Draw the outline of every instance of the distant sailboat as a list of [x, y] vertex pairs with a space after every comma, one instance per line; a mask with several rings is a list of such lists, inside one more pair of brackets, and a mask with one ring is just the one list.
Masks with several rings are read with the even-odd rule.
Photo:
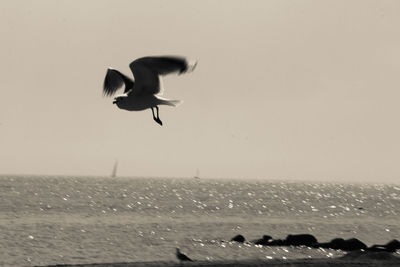
[[200, 179], [199, 169], [196, 169], [196, 175], [193, 177], [196, 179]]
[[116, 177], [117, 169], [118, 165], [118, 161], [115, 161], [113, 169], [111, 175], [112, 178]]

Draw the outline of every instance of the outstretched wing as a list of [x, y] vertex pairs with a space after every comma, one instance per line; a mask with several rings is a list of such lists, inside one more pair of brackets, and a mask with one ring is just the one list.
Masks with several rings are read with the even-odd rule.
[[116, 91], [124, 85], [125, 85], [124, 92], [125, 93], [131, 90], [133, 87], [134, 82], [128, 77], [123, 74], [117, 70], [109, 68], [107, 71], [106, 76], [104, 81], [103, 90], [104, 95], [109, 96], [113, 95]]
[[174, 72], [178, 72], [180, 74], [194, 69], [195, 65], [193, 66], [190, 65], [185, 58], [168, 56], [164, 56], [162, 57], [146, 57], [140, 58], [134, 61], [129, 65], [135, 78], [135, 87], [132, 93], [137, 95], [146, 94], [156, 94], [160, 93], [161, 89], [160, 82], [160, 76], [169, 74]]

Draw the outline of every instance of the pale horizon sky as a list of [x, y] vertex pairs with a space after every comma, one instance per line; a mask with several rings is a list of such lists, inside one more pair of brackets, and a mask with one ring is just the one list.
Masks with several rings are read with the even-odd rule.
[[[398, 121], [400, 92], [400, 1], [343, 0], [321, 1], [227, 1], [89, 1], [15, 1], [7, 0], [0, 3], [1, 62], [0, 133], [0, 174], [97, 175], [106, 176], [110, 174], [115, 160], [119, 162], [118, 174], [124, 176], [191, 177], [199, 168], [201, 177], [211, 177], [304, 180], [362, 182], [398, 182], [400, 175], [400, 125]], [[178, 108], [160, 107], [161, 127], [153, 121], [151, 111], [129, 112], [116, 108], [111, 99], [102, 96], [102, 86], [107, 67], [112, 67], [132, 77], [128, 64], [136, 58], [151, 55], [178, 55], [199, 61], [194, 73], [164, 77], [165, 97], [185, 101]]]

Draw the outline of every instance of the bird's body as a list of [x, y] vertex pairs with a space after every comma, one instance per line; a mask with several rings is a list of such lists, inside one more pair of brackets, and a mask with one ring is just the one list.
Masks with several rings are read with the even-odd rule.
[[[123, 95], [115, 97], [114, 102], [120, 109], [124, 109], [130, 111], [138, 111], [147, 109], [151, 109], [153, 114], [153, 118], [158, 124], [162, 125], [158, 112], [159, 112], [158, 106], [163, 105], [176, 106], [182, 101], [178, 100], [171, 100], [160, 97], [163, 91], [161, 76], [175, 72], [182, 73], [193, 71], [197, 64], [190, 64], [185, 58], [164, 56], [162, 57], [145, 57], [137, 59], [129, 65], [135, 79], [134, 81], [117, 70], [109, 68], [106, 75], [104, 83], [103, 91], [105, 95], [110, 96], [114, 94], [121, 87], [125, 86]], [[154, 107], [158, 113], [156, 117], [154, 113]]]
[[[181, 102], [178, 100], [172, 100], [161, 98], [160, 96], [154, 95], [150, 95], [134, 96], [134, 97], [127, 95], [121, 95], [123, 96], [116, 97], [115, 103], [120, 109], [124, 109], [130, 111], [139, 111], [158, 106], [159, 105], [164, 105], [175, 106]], [[117, 99], [121, 97], [125, 99]]]
[[182, 253], [181, 253], [179, 248], [176, 248], [176, 256], [180, 262], [187, 261], [194, 261], [192, 260], [184, 254]]

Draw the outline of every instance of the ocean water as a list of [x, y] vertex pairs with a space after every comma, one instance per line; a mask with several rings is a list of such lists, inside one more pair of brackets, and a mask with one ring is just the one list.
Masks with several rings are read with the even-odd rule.
[[283, 239], [289, 234], [311, 233], [322, 243], [337, 237], [349, 238], [356, 237], [368, 245], [385, 243], [395, 238], [400, 239], [400, 185], [312, 183], [194, 179], [112, 178], [104, 177], [78, 177], [0, 176], [0, 266], [25, 266], [57, 264], [141, 261], [175, 261], [175, 247], [181, 248], [182, 252], [196, 260], [223, 260], [287, 258], [319, 258], [341, 256], [343, 252], [326, 249], [313, 249], [305, 247], [261, 247], [250, 243], [240, 244], [228, 242], [235, 234], [243, 234], [247, 240], [257, 239], [266, 234]]

